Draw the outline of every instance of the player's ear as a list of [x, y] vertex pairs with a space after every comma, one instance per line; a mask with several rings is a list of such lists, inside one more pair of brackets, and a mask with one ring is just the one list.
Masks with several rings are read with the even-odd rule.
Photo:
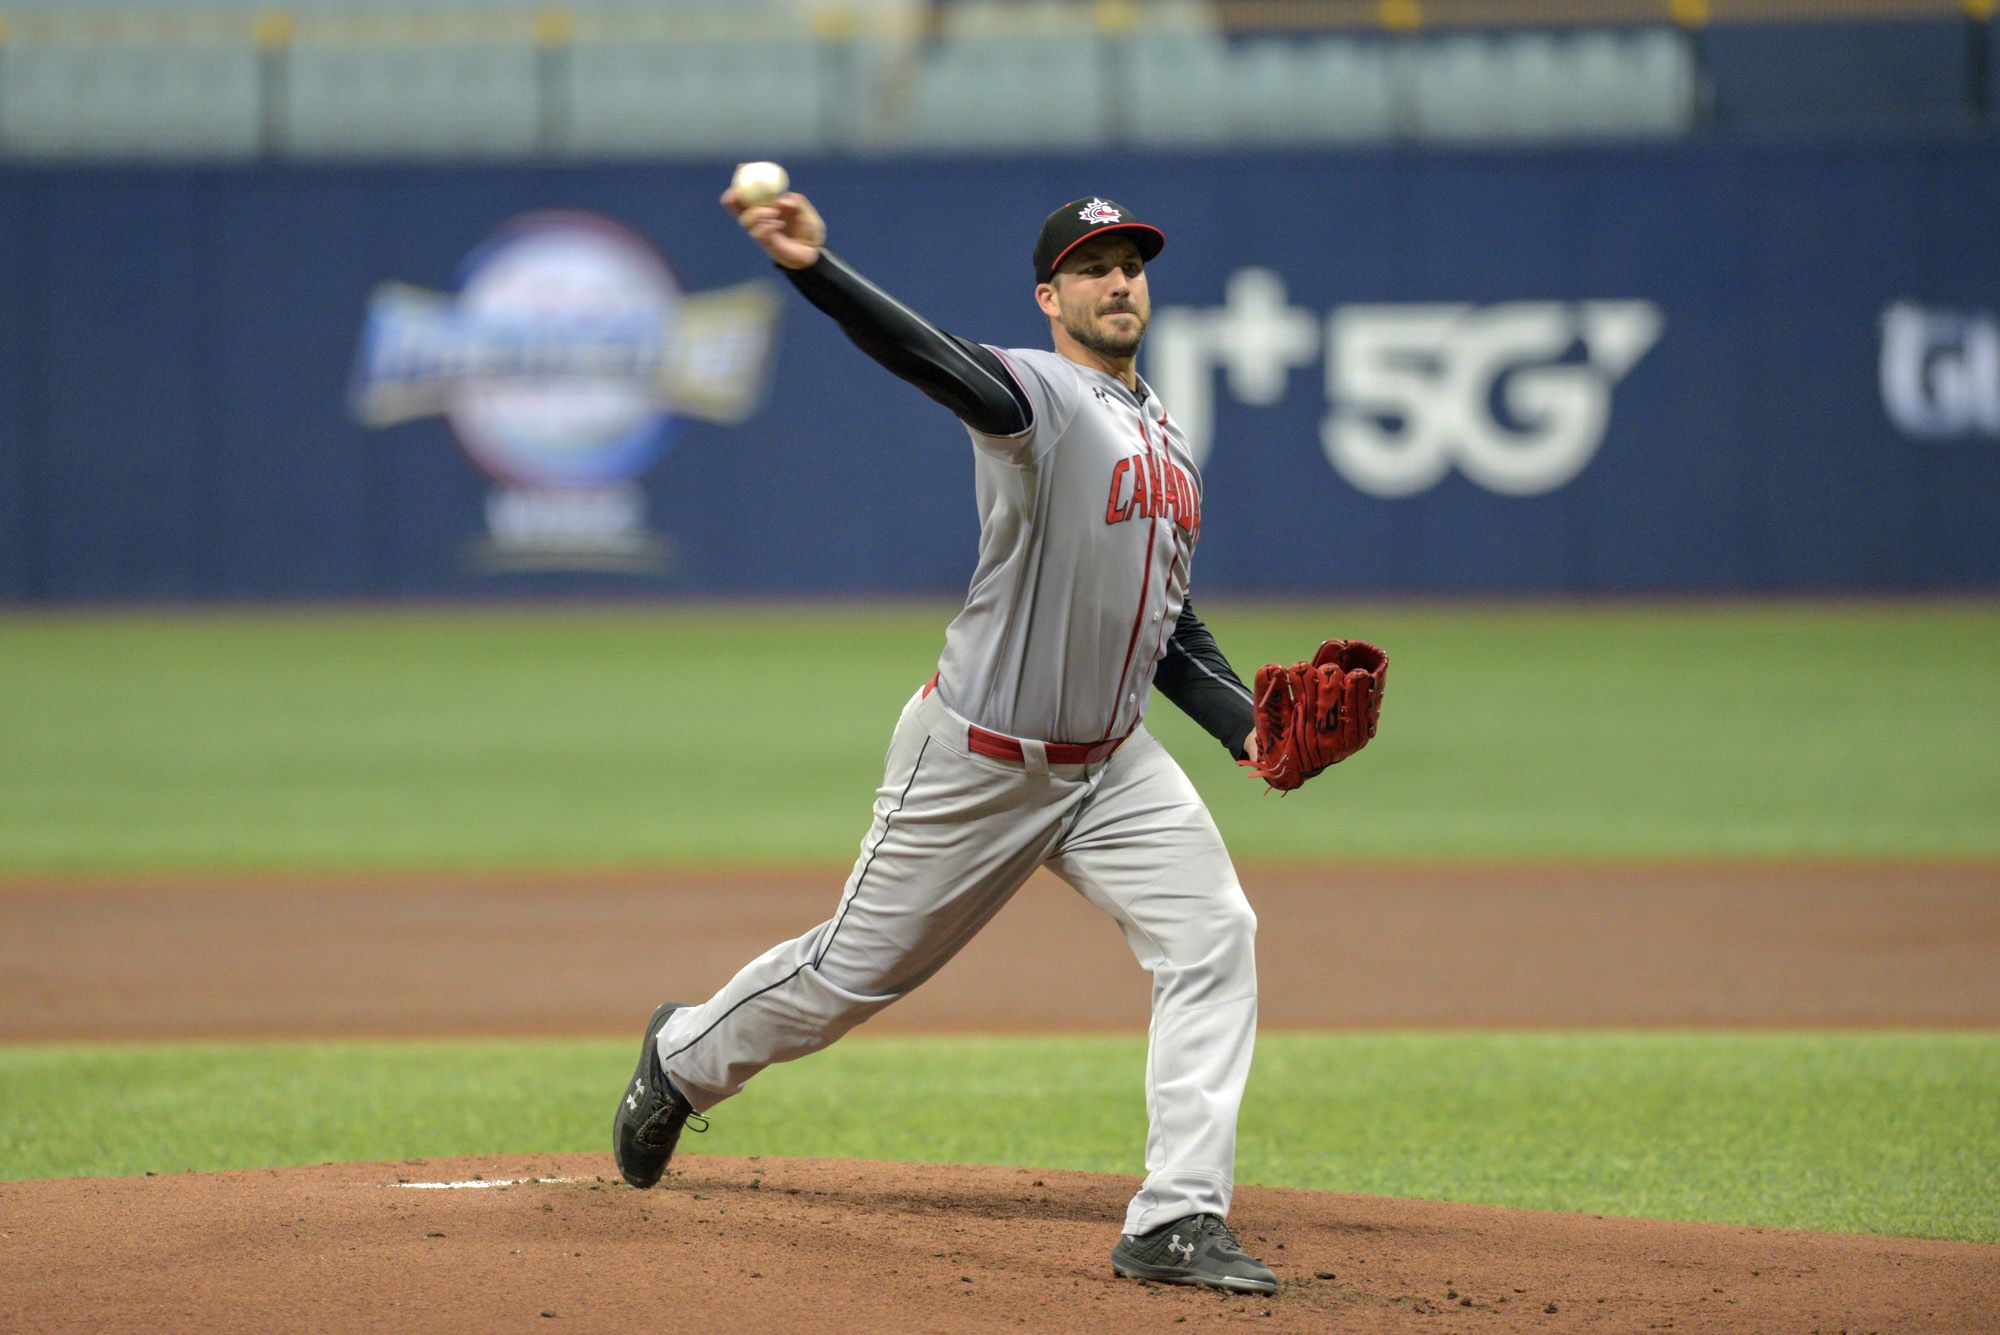
[[1052, 318], [1058, 318], [1062, 312], [1053, 282], [1038, 284], [1035, 290], [1037, 304], [1044, 314]]

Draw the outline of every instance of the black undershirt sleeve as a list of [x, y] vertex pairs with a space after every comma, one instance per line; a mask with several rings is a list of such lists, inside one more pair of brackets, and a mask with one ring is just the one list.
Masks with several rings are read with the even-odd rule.
[[1247, 759], [1244, 744], [1253, 728], [1253, 709], [1250, 693], [1222, 655], [1212, 635], [1188, 600], [1184, 604], [1164, 656], [1156, 667], [1155, 684], [1165, 696], [1215, 738], [1238, 760]]
[[855, 272], [831, 252], [822, 247], [817, 262], [803, 269], [779, 268], [807, 300], [834, 319], [853, 342], [886, 369], [914, 385], [981, 434], [999, 437], [1019, 435], [1034, 424], [1032, 405], [1003, 362], [986, 347], [942, 331]]

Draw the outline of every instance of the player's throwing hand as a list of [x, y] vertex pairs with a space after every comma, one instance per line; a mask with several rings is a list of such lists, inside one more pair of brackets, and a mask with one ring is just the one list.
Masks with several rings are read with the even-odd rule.
[[739, 199], [737, 189], [733, 186], [722, 194], [720, 202], [759, 245], [781, 266], [794, 270], [807, 268], [815, 263], [826, 240], [826, 228], [823, 220], [808, 199], [800, 193], [788, 192], [767, 203], [750, 206]]

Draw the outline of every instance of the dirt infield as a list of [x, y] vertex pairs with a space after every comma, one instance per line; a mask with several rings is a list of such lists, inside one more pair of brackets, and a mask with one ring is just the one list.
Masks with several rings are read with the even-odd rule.
[[[1229, 1297], [1114, 1280], [1106, 1259], [1131, 1179], [1036, 1170], [686, 1157], [666, 1189], [640, 1194], [608, 1180], [608, 1155], [347, 1165], [152, 1178], [0, 1183], [0, 1331], [413, 1329], [741, 1331], [1120, 1331], [1249, 1327], [1278, 1331], [1999, 1331], [2000, 1247], [1616, 1219], [1258, 1188], [1242, 1188], [1231, 1220], [1285, 1282], [1275, 1299]], [[663, 991], [702, 995], [753, 953], [826, 917], [841, 877], [833, 873], [695, 874], [0, 884], [0, 1041], [269, 1036], [628, 1035]], [[1994, 1026], [2000, 1014], [2000, 870], [1992, 867], [1714, 867], [1245, 871], [1260, 918], [1260, 979], [1266, 1027], [1485, 1026]], [[1040, 878], [934, 982], [869, 1025], [871, 1031], [1144, 1030], [1147, 986], [1112, 926], [1059, 883]]]
[[[0, 1326], [10, 1331], [537, 1330], [712, 1332], [1046, 1331], [1123, 1332], [1185, 1328], [1293, 1331], [1992, 1331], [2000, 1247], [1653, 1222], [1256, 1188], [1240, 1191], [1232, 1220], [1281, 1277], [1275, 1298], [1233, 1297], [1115, 1279], [1107, 1255], [1129, 1182], [1080, 1173], [797, 1160], [689, 1159], [667, 1189], [642, 1194], [601, 1179], [602, 1158], [546, 1157], [449, 1161], [0, 1185]], [[469, 1182], [475, 1173], [506, 1188], [419, 1189], [405, 1184]]]
[[[191, 881], [0, 883], [0, 1041], [289, 1036], [625, 1035], [664, 994], [706, 996], [754, 954], [831, 916], [843, 872], [635, 874]], [[1265, 1028], [1432, 1026], [1993, 1026], [2000, 1018], [2000, 868], [1989, 866], [1747, 866], [1653, 867], [1246, 869], [1243, 881], [1259, 916], [1260, 1011]], [[868, 1032], [1145, 1030], [1149, 988], [1112, 923], [1053, 877], [1038, 876], [936, 980], [869, 1023]]]

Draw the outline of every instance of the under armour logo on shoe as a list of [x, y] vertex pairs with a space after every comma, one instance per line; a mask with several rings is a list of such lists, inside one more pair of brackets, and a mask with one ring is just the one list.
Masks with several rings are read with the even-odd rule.
[[635, 1081], [633, 1093], [628, 1094], [626, 1101], [629, 1109], [636, 1110], [637, 1104], [637, 1096], [644, 1092], [643, 1081]]
[[1185, 1262], [1192, 1262], [1196, 1250], [1191, 1243], [1183, 1243], [1178, 1233], [1174, 1233], [1171, 1238], [1167, 1248], [1171, 1251], [1180, 1254]]

